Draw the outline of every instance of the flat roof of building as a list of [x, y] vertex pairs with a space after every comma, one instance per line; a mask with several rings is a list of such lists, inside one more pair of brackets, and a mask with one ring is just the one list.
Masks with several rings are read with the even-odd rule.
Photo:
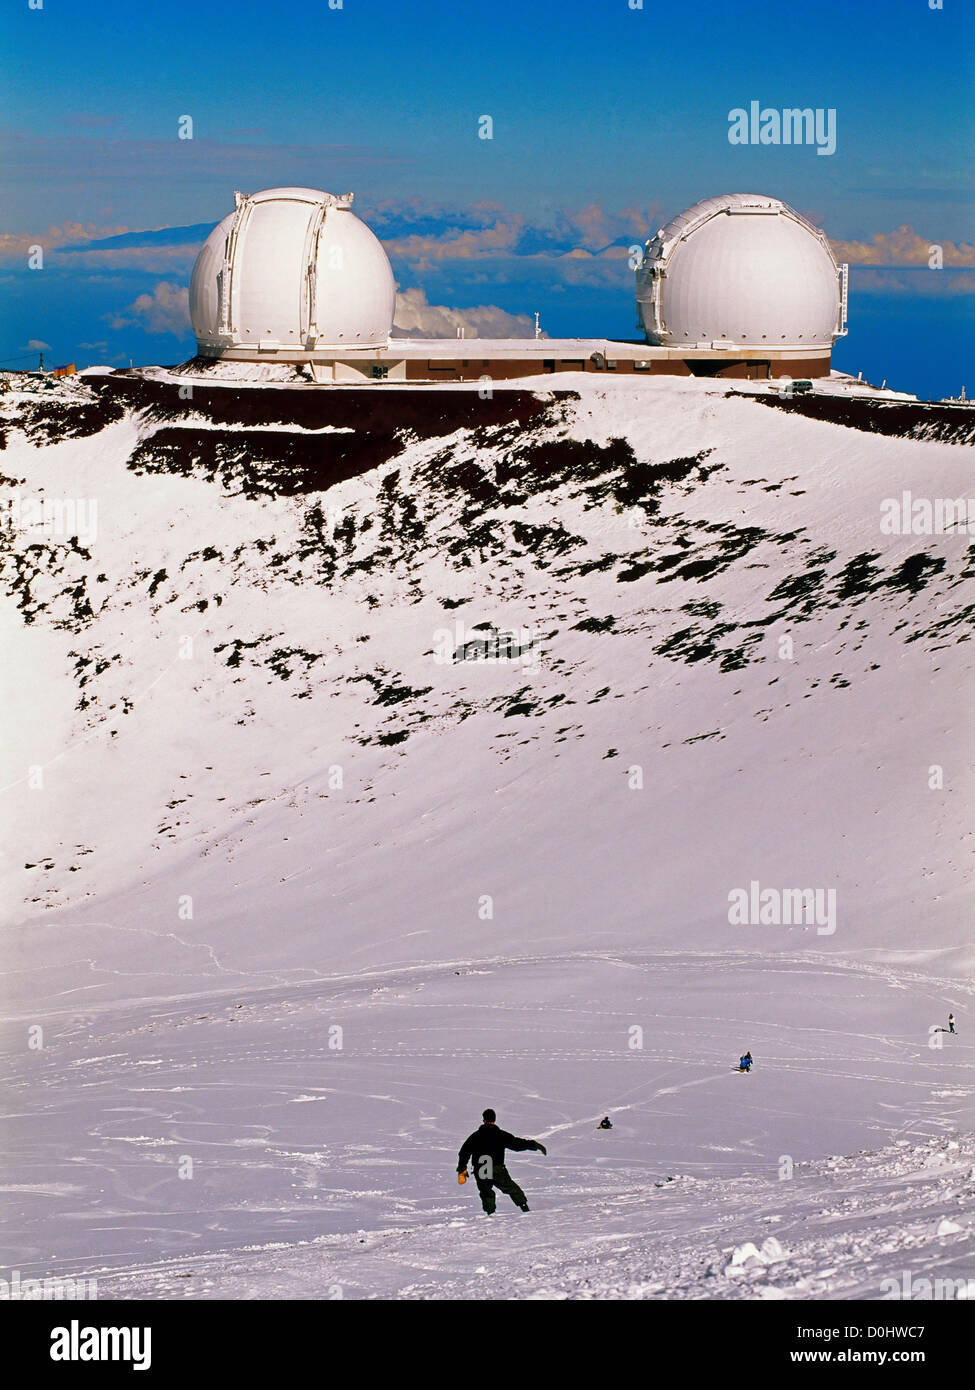
[[584, 338], [393, 338], [385, 345], [365, 348], [345, 347], [320, 347], [308, 352], [274, 343], [243, 348], [228, 347], [212, 355], [230, 359], [244, 353], [248, 359], [306, 360], [415, 361], [527, 360], [585, 361], [598, 351], [609, 361], [681, 361], [689, 359], [730, 358], [735, 360], [820, 359], [829, 354], [830, 348], [820, 345], [797, 346], [747, 345], [725, 343], [689, 348], [658, 347], [639, 340], [616, 340]]
[[625, 340], [557, 338], [495, 339], [460, 338], [426, 339], [393, 337], [381, 353], [416, 359], [529, 358], [565, 360], [584, 360], [599, 351], [609, 360], [681, 360], [691, 356], [728, 356], [764, 359], [788, 355], [791, 359], [806, 352], [812, 357], [820, 357], [830, 350], [820, 345], [804, 347], [776, 347], [769, 345], [712, 344], [708, 347], [692, 348], [677, 348], [653, 346], [642, 340]]

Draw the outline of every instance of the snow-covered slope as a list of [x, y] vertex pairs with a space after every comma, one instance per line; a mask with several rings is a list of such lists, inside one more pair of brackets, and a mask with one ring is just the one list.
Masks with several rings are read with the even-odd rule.
[[401, 1202], [389, 1225], [206, 1256], [169, 1257], [116, 1273], [109, 1265], [97, 1278], [119, 1298], [358, 1298], [524, 1300], [576, 1299], [955, 1300], [975, 1298], [971, 1237], [974, 1146], [970, 1140], [899, 1141], [880, 1151], [798, 1165], [791, 1179], [773, 1185], [767, 1177], [703, 1178], [671, 1171], [650, 1182], [641, 1168], [602, 1170], [560, 1186], [556, 1210], [534, 1211], [531, 1224], [514, 1214], [502, 1229], [442, 1204], [420, 1213]]
[[[419, 1258], [441, 1259], [445, 1211], [473, 1200], [449, 1186], [453, 1152], [488, 1103], [519, 1133], [551, 1134], [549, 1168], [518, 1165], [536, 1207], [551, 1210], [554, 1270], [566, 1211], [564, 1262], [590, 1261], [598, 1191], [611, 1208], [675, 1170], [697, 1176], [715, 1204], [729, 1181], [779, 1183], [778, 1165], [971, 1129], [970, 1044], [933, 1033], [952, 1007], [963, 1021], [973, 988], [970, 873], [972, 549], [965, 534], [890, 535], [881, 530], [884, 499], [965, 497], [972, 455], [934, 415], [905, 436], [823, 420], [703, 381], [568, 382], [575, 390], [337, 390], [213, 387], [180, 399], [176, 384], [96, 378], [2, 398], [5, 489], [22, 507], [3, 537], [4, 724], [19, 734], [4, 744], [3, 992], [9, 1067], [22, 1079], [9, 1155], [19, 1261], [78, 1268], [110, 1252], [122, 1268], [162, 1256], [391, 1230], [401, 1210], [425, 1227]], [[821, 916], [794, 925], [729, 921], [730, 894], [818, 891]], [[27, 525], [24, 501], [87, 501], [55, 535]], [[356, 1277], [353, 1247], [343, 1279], [364, 1294], [396, 1291], [396, 1279]], [[759, 1059], [751, 1077], [729, 1070], [745, 1046]], [[24, 1053], [25, 1029], [39, 1022], [47, 1046]], [[627, 1264], [602, 1295], [641, 1281]], [[182, 1153], [198, 1160], [192, 1183], [174, 1173]], [[607, 1109], [620, 1121], [609, 1136], [592, 1128]], [[321, 1265], [303, 1264], [312, 1295]]]

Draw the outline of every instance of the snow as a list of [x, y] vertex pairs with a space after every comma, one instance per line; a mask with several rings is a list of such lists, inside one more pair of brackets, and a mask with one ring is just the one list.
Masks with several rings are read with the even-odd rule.
[[[5, 1066], [4, 1259], [25, 1276], [97, 1276], [101, 1297], [608, 1298], [878, 1298], [883, 1280], [973, 1273], [972, 1052], [965, 1021], [975, 970], [970, 930], [972, 838], [959, 809], [971, 791], [965, 538], [880, 534], [884, 497], [966, 494], [970, 454], [959, 445], [877, 436], [770, 409], [710, 381], [599, 382], [579, 377], [577, 402], [544, 395], [546, 415], [508, 428], [412, 431], [388, 462], [318, 492], [262, 487], [260, 432], [247, 428], [247, 487], [229, 468], [245, 424], [220, 427], [227, 473], [171, 472], [153, 441], [160, 428], [215, 432], [191, 407], [177, 423], [128, 412], [92, 433], [45, 443], [30, 434], [29, 408], [88, 397], [84, 382], [55, 393], [8, 392], [0, 403], [4, 474], [21, 494], [96, 498], [99, 530], [84, 554], [64, 536], [14, 535], [4, 552], [3, 681], [5, 823], [2, 1045]], [[490, 1222], [454, 1176], [456, 1150], [485, 1105], [550, 1151], [511, 1158], [533, 1210], [524, 1217], [503, 1196]], [[836, 927], [729, 924], [729, 891], [750, 885], [835, 889]], [[438, 633], [484, 624], [531, 635], [530, 661], [436, 661]], [[574, 439], [618, 462], [621, 438], [637, 464], [688, 463], [672, 477], [632, 491], [545, 449]], [[347, 446], [348, 425], [291, 431], [306, 452]], [[911, 578], [918, 551], [938, 562]], [[936, 1033], [953, 1009], [959, 1033]]]

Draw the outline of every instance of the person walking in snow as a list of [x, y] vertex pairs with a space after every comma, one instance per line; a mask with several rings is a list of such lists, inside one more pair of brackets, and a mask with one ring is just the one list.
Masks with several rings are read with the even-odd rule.
[[954, 1021], [954, 1015], [950, 1012], [948, 1016], [948, 1030], [951, 1034], [955, 1032]]
[[496, 1205], [495, 1188], [509, 1196], [514, 1204], [524, 1213], [530, 1210], [524, 1193], [508, 1172], [505, 1163], [505, 1150], [523, 1151], [532, 1150], [547, 1154], [546, 1148], [538, 1141], [517, 1137], [497, 1127], [495, 1110], [488, 1108], [483, 1113], [483, 1124], [464, 1141], [458, 1156], [458, 1183], [466, 1183], [468, 1164], [473, 1162], [473, 1171], [483, 1209], [486, 1214], [494, 1214]]

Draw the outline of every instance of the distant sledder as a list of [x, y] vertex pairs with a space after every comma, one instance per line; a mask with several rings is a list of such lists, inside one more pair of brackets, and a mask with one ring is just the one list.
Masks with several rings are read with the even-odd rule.
[[750, 1072], [753, 1062], [750, 1052], [747, 1052], [740, 1057], [738, 1070], [741, 1072]]
[[524, 1193], [507, 1171], [505, 1164], [505, 1150], [523, 1151], [532, 1150], [547, 1154], [546, 1147], [536, 1140], [516, 1137], [496, 1126], [496, 1111], [487, 1108], [483, 1113], [483, 1124], [466, 1139], [458, 1154], [458, 1183], [466, 1184], [468, 1163], [473, 1162], [473, 1172], [484, 1212], [493, 1215], [496, 1207], [495, 1188], [509, 1196], [514, 1204], [524, 1213], [530, 1210]]
[[608, 1116], [605, 1116], [599, 1123], [598, 1127], [602, 1130], [608, 1130], [614, 1128]]

